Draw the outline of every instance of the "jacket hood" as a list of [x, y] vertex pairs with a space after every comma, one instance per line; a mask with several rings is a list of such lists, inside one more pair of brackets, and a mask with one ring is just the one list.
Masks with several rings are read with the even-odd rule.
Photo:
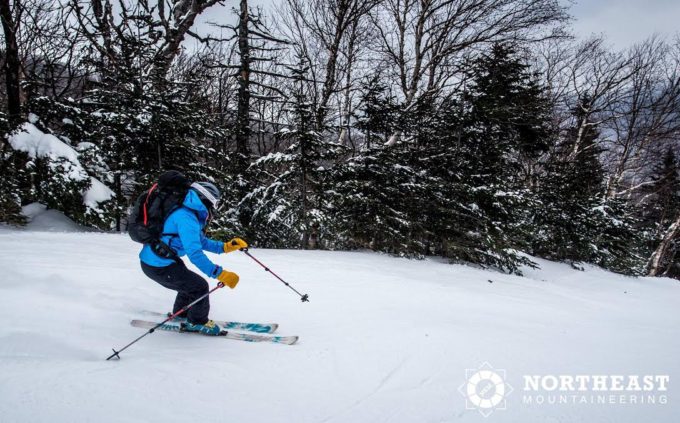
[[183, 202], [183, 206], [188, 208], [198, 213], [202, 224], [205, 222], [208, 216], [208, 210], [201, 200], [197, 193], [193, 190], [189, 189], [185, 198]]

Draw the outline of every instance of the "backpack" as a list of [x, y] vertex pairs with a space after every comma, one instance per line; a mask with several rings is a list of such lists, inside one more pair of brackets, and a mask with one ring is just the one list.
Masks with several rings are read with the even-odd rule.
[[160, 240], [162, 235], [174, 235], [162, 233], [165, 221], [173, 212], [180, 208], [191, 185], [191, 181], [178, 171], [167, 171], [160, 176], [158, 180], [150, 189], [142, 193], [136, 200], [128, 215], [128, 234], [133, 241], [150, 245], [157, 255], [175, 260], [179, 259], [175, 251], [171, 249], [168, 245]]

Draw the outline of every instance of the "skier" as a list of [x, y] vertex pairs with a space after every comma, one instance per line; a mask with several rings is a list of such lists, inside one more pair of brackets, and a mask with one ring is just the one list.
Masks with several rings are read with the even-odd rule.
[[[168, 258], [168, 254], [161, 254], [147, 243], [139, 254], [142, 269], [146, 276], [163, 286], [177, 292], [173, 313], [178, 311], [209, 291], [209, 284], [204, 278], [188, 269], [179, 257], [186, 254], [194, 265], [206, 275], [219, 281], [233, 289], [239, 281], [239, 276], [211, 262], [203, 250], [218, 254], [229, 253], [248, 246], [246, 242], [239, 238], [235, 238], [226, 243], [210, 239], [205, 236], [204, 231], [217, 209], [220, 198], [220, 192], [216, 186], [209, 182], [194, 182], [190, 187], [180, 207], [171, 213], [164, 222], [160, 245], [170, 249], [172, 258]], [[186, 331], [199, 332], [208, 335], [218, 335], [222, 329], [213, 321], [208, 318], [210, 306], [208, 296], [188, 310], [185, 315], [178, 316], [187, 321], [183, 325]]]

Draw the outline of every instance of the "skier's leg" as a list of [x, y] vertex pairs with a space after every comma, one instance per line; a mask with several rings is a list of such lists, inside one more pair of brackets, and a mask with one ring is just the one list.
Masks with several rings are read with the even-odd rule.
[[[176, 307], [178, 300], [184, 306], [192, 302], [198, 298], [209, 292], [209, 284], [204, 278], [185, 267], [184, 265], [175, 271], [175, 276], [179, 282], [178, 295], [176, 302]], [[187, 313], [188, 321], [193, 324], [205, 324], [208, 320], [210, 306], [208, 295], [205, 298], [190, 308]]]
[[[151, 279], [163, 286], [178, 292], [173, 309], [174, 313], [209, 291], [209, 285], [202, 277], [191, 271], [182, 263], [174, 263], [166, 267], [157, 267], [149, 266], [142, 262], [141, 265], [143, 272]], [[190, 309], [187, 314], [189, 321], [194, 324], [203, 324], [208, 321], [209, 307], [209, 299], [206, 297]]]
[[[178, 292], [175, 300], [172, 312], [173, 314], [180, 310], [192, 302], [191, 296], [184, 292]], [[189, 312], [184, 312], [177, 317], [187, 318]]]

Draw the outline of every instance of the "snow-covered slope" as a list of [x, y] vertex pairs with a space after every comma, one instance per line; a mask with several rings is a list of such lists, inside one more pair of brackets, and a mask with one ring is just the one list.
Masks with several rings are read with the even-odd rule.
[[[256, 344], [169, 333], [152, 334], [122, 354], [122, 361], [103, 361], [113, 347], [121, 347], [143, 331], [129, 326], [129, 319], [144, 318], [143, 310], [167, 311], [174, 294], [145, 278], [138, 267], [137, 246], [124, 235], [43, 233], [0, 230], [0, 318], [0, 420], [4, 422], [450, 422], [672, 422], [680, 413], [680, 284], [674, 280], [623, 277], [589, 267], [583, 273], [564, 265], [541, 261], [544, 270], [529, 270], [524, 278], [430, 260], [412, 261], [370, 253], [252, 250], [253, 254], [310, 296], [311, 303], [303, 303], [241, 252], [214, 257], [217, 262], [242, 275], [236, 290], [219, 290], [212, 299], [212, 317], [248, 321], [277, 321], [280, 333], [301, 335], [299, 345]], [[668, 404], [594, 404], [528, 405], [521, 403], [524, 374], [669, 374]], [[506, 371], [506, 381], [515, 391], [506, 397], [507, 410], [497, 410], [486, 419], [476, 410], [466, 410], [466, 399], [457, 391], [466, 380], [466, 371], [485, 362]]]

